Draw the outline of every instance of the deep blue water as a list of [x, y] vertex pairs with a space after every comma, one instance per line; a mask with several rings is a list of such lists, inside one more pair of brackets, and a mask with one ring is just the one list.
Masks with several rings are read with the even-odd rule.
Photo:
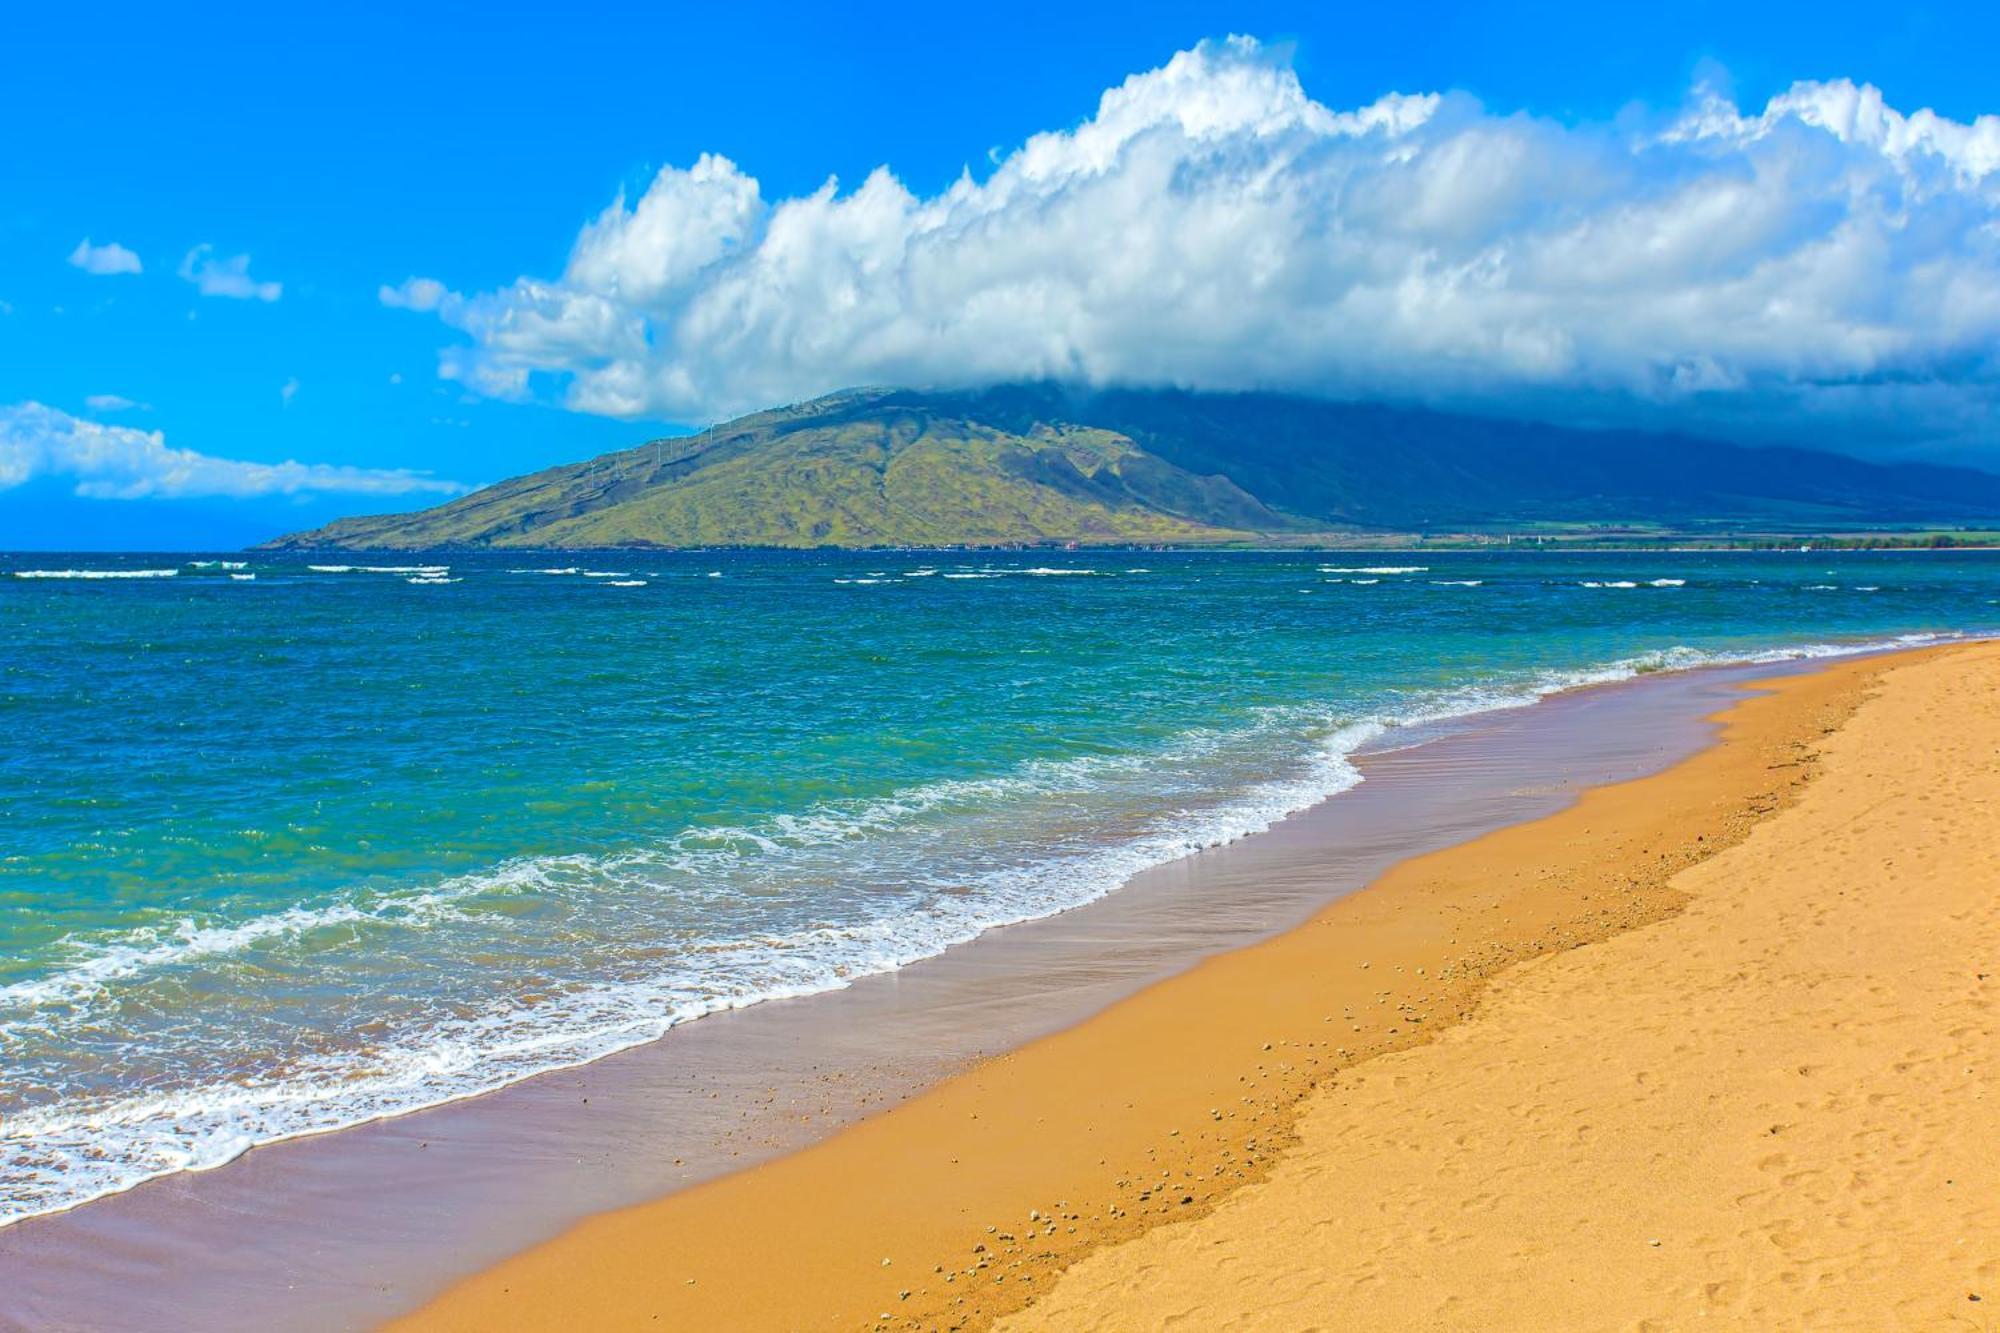
[[2000, 558], [1968, 553], [1734, 555], [1139, 553], [620, 555], [381, 557], [0, 555], [0, 1225], [177, 1169], [214, 1165], [253, 1143], [406, 1110], [609, 1052], [721, 1007], [818, 990], [928, 955], [994, 924], [1072, 907], [1193, 846], [1246, 835], [1357, 780], [1347, 756], [1413, 720], [1523, 703], [1557, 687], [1720, 659], [1826, 651], [1908, 635], [1981, 632], [2000, 621]]

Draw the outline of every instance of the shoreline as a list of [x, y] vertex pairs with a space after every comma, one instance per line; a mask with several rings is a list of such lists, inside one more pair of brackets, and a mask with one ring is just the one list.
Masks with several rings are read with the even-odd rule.
[[2000, 916], [1993, 869], [2000, 864], [2000, 654], [1992, 643], [1887, 663], [1840, 725], [1811, 743], [1816, 775], [1791, 804], [1762, 816], [1744, 840], [1673, 875], [1686, 906], [1655, 925], [1516, 968], [1493, 984], [1475, 1018], [1424, 1044], [1358, 1068], [1311, 1096], [1295, 1122], [1300, 1144], [1258, 1189], [1242, 1191], [1209, 1216], [1095, 1253], [1064, 1274], [1047, 1297], [1004, 1328], [1315, 1327], [1360, 1329], [1729, 1328], [1989, 1329], [2000, 1284], [1999, 1025]]
[[[1787, 668], [1817, 660], [1878, 653], [1952, 639], [1954, 635], [1922, 631], [1874, 639], [1805, 642], [1759, 650], [1662, 649], [1572, 668], [1548, 668], [1507, 682], [1469, 685], [1460, 690], [1436, 686], [1411, 712], [1365, 715], [1336, 729], [1333, 734], [1356, 733], [1359, 738], [1295, 760], [1312, 776], [1271, 774], [1261, 783], [1200, 812], [1206, 825], [1165, 835], [1154, 829], [1100, 845], [1098, 852], [1136, 852], [1136, 868], [1113, 867], [1111, 876], [1078, 896], [1042, 901], [1013, 916], [992, 916], [972, 923], [967, 934], [930, 941], [924, 951], [887, 964], [874, 961], [836, 981], [829, 976], [813, 987], [721, 996], [701, 1012], [679, 1016], [652, 1030], [524, 1072], [517, 1072], [349, 1119], [270, 1135], [242, 1134], [228, 1157], [190, 1163], [121, 1182], [40, 1213], [0, 1218], [0, 1235], [12, 1226], [66, 1213], [192, 1172], [221, 1170], [250, 1152], [363, 1129], [380, 1122], [439, 1110], [498, 1094], [525, 1082], [577, 1070], [656, 1042], [697, 1019], [712, 1018], [760, 1004], [826, 996], [874, 976], [892, 976], [1003, 931], [1092, 906], [1175, 860], [1255, 838], [1351, 789], [1361, 778], [1355, 765], [1383, 751], [1426, 742], [1464, 727], [1477, 728], [1486, 716], [1534, 706], [1570, 694], [1672, 674], [1735, 669]], [[652, 1019], [624, 1026], [651, 1027]]]
[[[728, 1011], [605, 1059], [422, 1112], [265, 1146], [213, 1172], [183, 1173], [0, 1232], [1, 1318], [60, 1315], [108, 1257], [193, 1327], [254, 1326], [251, 1314], [312, 1290], [325, 1328], [375, 1322], [447, 1282], [549, 1238], [564, 1226], [806, 1147], [993, 1054], [1056, 1032], [1211, 954], [1269, 938], [1410, 854], [1560, 808], [1580, 786], [1651, 769], [1699, 747], [1712, 729], [1699, 720], [1730, 679], [1811, 669], [1820, 662], [1798, 659], [1679, 669], [1569, 688], [1532, 703], [1408, 728], [1395, 746], [1357, 755], [1370, 780], [1253, 838], [1144, 872], [1116, 893], [1063, 914], [989, 931], [977, 941], [841, 991]], [[362, 1244], [392, 1210], [355, 1198], [371, 1182], [394, 1195], [400, 1235]], [[670, 1166], [658, 1158], [661, 1144], [697, 1144]], [[345, 1281], [323, 1268], [330, 1252], [355, 1276]], [[855, 1027], [883, 1031], [875, 1043], [848, 1039]]]
[[[1313, 1086], [1336, 1071], [1421, 1042], [1474, 1010], [1487, 979], [1517, 962], [1667, 918], [1681, 906], [1671, 875], [1733, 844], [1794, 794], [1812, 740], [1849, 713], [1887, 664], [1954, 650], [1957, 645], [1816, 665], [1727, 710], [1724, 739], [1661, 774], [1593, 788], [1568, 809], [1401, 862], [1365, 891], [1336, 899], [1304, 926], [1198, 964], [1070, 1028], [993, 1059], [802, 1151], [625, 1211], [600, 1216], [453, 1288], [400, 1327], [555, 1326], [567, 1320], [788, 1327], [853, 1327], [888, 1314], [897, 1327], [979, 1326], [1018, 1308], [1086, 1252], [1134, 1238], [1158, 1223], [1200, 1216], [1283, 1159], [1296, 1109]], [[1642, 865], [1605, 862], [1605, 840], [1670, 847]], [[1618, 832], [1591, 831], [1610, 806], [1630, 816]], [[787, 1282], [769, 1291], [771, 1252], [782, 1253]], [[825, 1199], [841, 1199], [839, 1224], [825, 1227]], [[896, 1200], [881, 1199], [880, 1182], [896, 1181]]]

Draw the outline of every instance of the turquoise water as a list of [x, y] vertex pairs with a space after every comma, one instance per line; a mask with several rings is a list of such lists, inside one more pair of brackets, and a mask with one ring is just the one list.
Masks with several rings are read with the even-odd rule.
[[772, 996], [810, 993], [929, 955], [991, 926], [1088, 902], [1142, 867], [1255, 831], [1358, 780], [1348, 756], [1413, 721], [1523, 704], [1562, 686], [1714, 660], [1829, 652], [1909, 636], [1980, 632], [1999, 621], [2000, 560], [1975, 554], [1495, 555], [1170, 554], [1125, 552], [1052, 556], [703, 554], [423, 558], [0, 556], [0, 1224], [233, 1156], [249, 1145], [434, 1104], [653, 1038], [675, 1022]]

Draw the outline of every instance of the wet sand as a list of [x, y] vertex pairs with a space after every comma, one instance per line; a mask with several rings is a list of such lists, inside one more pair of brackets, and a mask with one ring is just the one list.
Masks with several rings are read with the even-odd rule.
[[[1566, 810], [1400, 863], [1291, 931], [1202, 964], [792, 1155], [583, 1225], [453, 1288], [407, 1323], [418, 1328], [983, 1326], [1020, 1311], [1019, 1328], [1616, 1326], [1711, 1311], [1765, 1325], [1900, 1309], [1899, 1300], [1966, 1302], [1994, 1265], [1995, 1125], [1977, 1096], [1990, 1067], [1991, 1012], [1959, 938], [1929, 990], [1789, 965], [1797, 934], [1831, 920], [1841, 899], [1849, 965], [1863, 966], [1871, 927], [1901, 913], [1912, 875], [1887, 876], [1882, 863], [1907, 856], [1965, 897], [1927, 902], [1891, 932], [1921, 956], [1922, 939], [1980, 912], [1994, 925], [1995, 829], [1973, 817], [1999, 789], [2000, 650], [1982, 645], [1852, 662], [1788, 680], [1728, 712], [1724, 741], [1655, 776], [1594, 787]], [[1935, 1074], [1923, 1080], [1840, 1062], [1850, 1012]], [[1863, 1196], [1921, 1217], [1884, 1237], [1869, 1229]], [[1823, 1115], [1848, 1116], [1838, 1144], [1799, 1129]], [[1957, 730], [1956, 709], [1982, 705], [1981, 727]], [[1892, 662], [1900, 685], [1862, 705]], [[1919, 1151], [1947, 1119], [1953, 1128], [1935, 1157]], [[1931, 819], [1931, 792], [1950, 792], [1950, 818]], [[1957, 746], [1948, 782], [1930, 747]], [[1947, 991], [1964, 1007], [1936, 1026]], [[1725, 1142], [1736, 1174], [1712, 1171]], [[1871, 1303], [1841, 1306], [1841, 1282]], [[1750, 914], [1711, 916], [1726, 901]]]
[[1844, 728], [1821, 745], [1821, 772], [1799, 803], [1732, 848], [1673, 879], [1689, 908], [1657, 926], [1512, 971], [1494, 986], [1476, 1018], [1429, 1046], [1360, 1066], [1311, 1097], [1296, 1120], [1297, 1146], [1263, 1183], [1191, 1225], [1165, 1228], [1087, 1259], [1007, 1328], [1739, 1328], [1993, 1329], [2000, 1296], [2000, 705], [2000, 650], [1984, 647], [1897, 668]]
[[[170, 1177], [75, 1210], [0, 1230], [0, 1327], [361, 1328], [415, 1307], [444, 1288], [595, 1215], [653, 1199], [802, 1147], [1003, 1050], [1058, 1031], [1204, 958], [1271, 938], [1410, 855], [1564, 808], [1583, 787], [1657, 771], [1700, 748], [1715, 730], [1701, 719], [1733, 696], [1735, 683], [1798, 668], [1713, 669], [1575, 691], [1533, 706], [1393, 736], [1398, 748], [1360, 757], [1364, 784], [1259, 836], [1148, 872], [1108, 899], [1055, 918], [1008, 928], [891, 976], [868, 978], [841, 992], [707, 1017], [642, 1048], [433, 1111], [257, 1150], [218, 1171]], [[854, 1184], [857, 1197], [881, 1201], [881, 1186]]]

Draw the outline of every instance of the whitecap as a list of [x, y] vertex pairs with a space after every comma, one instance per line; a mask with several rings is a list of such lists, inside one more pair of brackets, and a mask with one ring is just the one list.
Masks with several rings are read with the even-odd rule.
[[52, 580], [92, 580], [168, 578], [178, 576], [179, 569], [64, 569], [42, 570], [14, 570], [14, 577], [21, 579]]
[[1403, 575], [1415, 573], [1429, 572], [1429, 566], [1377, 566], [1355, 567], [1320, 565], [1320, 572], [1327, 573], [1385, 575]]
[[330, 565], [313, 564], [306, 567], [313, 572], [330, 573], [378, 573], [382, 574], [439, 576], [449, 571], [450, 566], [442, 564], [428, 565]]

